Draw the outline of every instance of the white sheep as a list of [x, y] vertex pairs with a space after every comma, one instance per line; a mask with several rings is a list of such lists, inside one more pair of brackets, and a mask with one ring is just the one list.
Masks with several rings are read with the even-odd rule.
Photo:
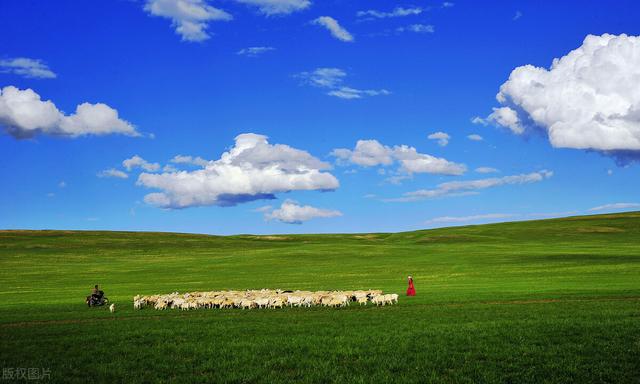
[[156, 310], [163, 310], [168, 308], [186, 310], [204, 308], [240, 308], [244, 309], [259, 308], [281, 308], [285, 306], [298, 307], [324, 306], [331, 307], [339, 307], [348, 306], [351, 301], [356, 301], [360, 305], [366, 305], [370, 301], [377, 306], [398, 303], [398, 294], [383, 294], [381, 290], [327, 291], [287, 291], [263, 289], [261, 290], [228, 291], [190, 292], [182, 294], [175, 292], [163, 295], [142, 296], [136, 295], [133, 302], [134, 309], [141, 309], [145, 306], [153, 305]]

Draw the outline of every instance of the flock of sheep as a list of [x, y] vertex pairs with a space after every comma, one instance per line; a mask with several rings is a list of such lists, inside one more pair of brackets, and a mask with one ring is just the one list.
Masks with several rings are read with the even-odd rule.
[[290, 291], [263, 289], [262, 290], [193, 292], [181, 294], [177, 292], [161, 295], [142, 296], [138, 295], [134, 297], [134, 309], [140, 309], [147, 307], [152, 307], [157, 310], [172, 309], [186, 310], [204, 308], [239, 308], [243, 309], [262, 308], [303, 307], [319, 306], [334, 307], [341, 307], [348, 306], [352, 301], [362, 305], [370, 302], [378, 306], [398, 304], [398, 294], [384, 294], [379, 290], [331, 291]]

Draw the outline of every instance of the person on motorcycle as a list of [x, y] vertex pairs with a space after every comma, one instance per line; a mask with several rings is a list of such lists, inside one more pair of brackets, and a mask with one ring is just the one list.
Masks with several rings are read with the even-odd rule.
[[93, 300], [94, 299], [95, 301], [99, 301], [102, 296], [102, 292], [99, 290], [99, 286], [96, 284], [92, 290], [91, 295]]
[[104, 298], [104, 291], [100, 290], [98, 285], [96, 284], [92, 290], [90, 296], [88, 296], [86, 301], [88, 306], [90, 307], [96, 305], [100, 305], [104, 304], [103, 300], [107, 298]]

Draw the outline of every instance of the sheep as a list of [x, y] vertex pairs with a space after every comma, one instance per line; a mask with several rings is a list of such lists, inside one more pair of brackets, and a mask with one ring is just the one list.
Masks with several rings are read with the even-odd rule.
[[385, 302], [385, 301], [382, 295], [377, 295], [379, 296], [373, 296], [371, 300], [373, 304], [374, 303], [377, 306], [381, 305], [384, 306]]
[[255, 302], [258, 308], [267, 308], [269, 305], [269, 299], [267, 298], [260, 297], [255, 300]]
[[270, 299], [270, 308], [282, 308], [284, 304], [282, 298], [279, 296], [277, 296]]
[[288, 296], [287, 300], [287, 304], [291, 307], [296, 306], [300, 306], [303, 300], [302, 297], [298, 296]]
[[177, 298], [179, 299], [175, 299], [171, 302], [171, 306], [169, 306], [173, 309], [179, 308], [179, 309], [183, 310], [187, 309], [184, 304], [186, 303], [186, 300], [185, 300], [181, 298]]
[[234, 307], [234, 303], [233, 300], [229, 299], [230, 298], [225, 298], [222, 303], [221, 302], [220, 308], [232, 308]]
[[330, 306], [331, 300], [332, 302], [332, 296], [328, 295], [324, 295], [320, 297], [320, 304], [323, 306]]
[[348, 306], [349, 304], [349, 299], [347, 295], [339, 294], [334, 294], [331, 299], [330, 304], [330, 306]]
[[134, 309], [138, 310], [142, 309], [145, 305], [145, 303], [144, 299], [137, 299], [139, 300], [134, 300]]
[[134, 296], [133, 301], [134, 309], [140, 310], [144, 307], [153, 305], [156, 310], [175, 309], [186, 310], [204, 308], [240, 308], [244, 309], [259, 308], [281, 308], [285, 306], [296, 307], [309, 307], [313, 306], [340, 307], [348, 306], [352, 300], [361, 305], [367, 305], [370, 300], [375, 306], [398, 304], [398, 294], [383, 294], [381, 290], [325, 291], [289, 291], [262, 289], [260, 290], [189, 292], [182, 294], [175, 292], [163, 295], [142, 296], [138, 295]]
[[310, 306], [314, 305], [314, 299], [312, 295], [306, 295], [308, 296], [304, 296], [302, 300], [302, 306], [308, 307], [312, 307]]
[[109, 311], [112, 313], [114, 313], [116, 308], [115, 305], [115, 303], [112, 303], [109, 307]]

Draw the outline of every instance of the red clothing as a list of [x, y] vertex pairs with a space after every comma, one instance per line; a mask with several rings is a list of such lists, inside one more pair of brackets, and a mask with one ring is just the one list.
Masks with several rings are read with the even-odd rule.
[[409, 296], [415, 296], [416, 294], [416, 293], [413, 281], [412, 279], [409, 279], [409, 285], [406, 293], [408, 297]]

